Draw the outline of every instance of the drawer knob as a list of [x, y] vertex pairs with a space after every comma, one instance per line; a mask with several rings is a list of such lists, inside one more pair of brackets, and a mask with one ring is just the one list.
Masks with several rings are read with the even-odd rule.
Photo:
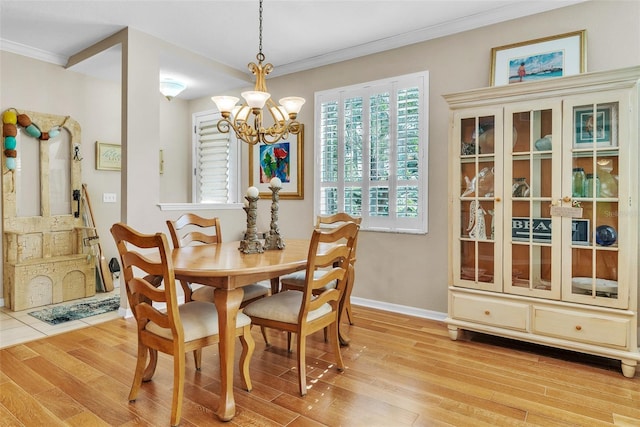
[[486, 315], [490, 315], [491, 314], [490, 310], [485, 310], [484, 313]]
[[579, 331], [583, 329], [582, 328], [580, 325], [576, 325], [575, 328], [578, 332]]

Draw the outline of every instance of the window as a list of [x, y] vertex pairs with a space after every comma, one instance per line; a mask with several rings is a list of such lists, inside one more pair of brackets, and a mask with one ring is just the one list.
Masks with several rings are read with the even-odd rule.
[[217, 124], [220, 117], [220, 113], [208, 111], [193, 114], [194, 127], [193, 146], [193, 202], [198, 203], [238, 203], [240, 199], [238, 191], [240, 179], [239, 151], [238, 142], [233, 133], [220, 133], [217, 128]]
[[427, 171], [428, 73], [424, 72], [320, 92], [315, 95], [316, 128], [315, 145], [315, 199], [314, 214], [319, 215], [330, 215], [341, 211], [363, 218], [362, 226], [364, 230], [415, 233], [427, 233]]

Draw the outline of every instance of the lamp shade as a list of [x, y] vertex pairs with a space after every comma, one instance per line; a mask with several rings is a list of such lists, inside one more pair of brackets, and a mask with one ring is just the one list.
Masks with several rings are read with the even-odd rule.
[[232, 111], [233, 118], [234, 116], [237, 121], [246, 121], [251, 110], [250, 108], [245, 105], [241, 105], [243, 106], [235, 106]]
[[169, 100], [170, 100], [186, 89], [186, 85], [178, 81], [171, 79], [164, 79], [160, 81], [160, 92]]
[[299, 113], [302, 107], [305, 102], [305, 99], [301, 97], [286, 97], [279, 100], [279, 103], [284, 107], [288, 114], [294, 114], [294, 117]]
[[234, 108], [239, 100], [239, 98], [231, 96], [213, 96], [211, 99], [216, 105], [220, 113], [221, 112], [231, 112]]
[[270, 109], [275, 119], [279, 122], [285, 122], [288, 118], [288, 114], [284, 107], [280, 106], [275, 106]]
[[266, 92], [256, 91], [246, 91], [241, 93], [242, 97], [246, 100], [247, 104], [250, 108], [255, 108], [262, 109], [267, 101], [270, 97], [270, 94]]

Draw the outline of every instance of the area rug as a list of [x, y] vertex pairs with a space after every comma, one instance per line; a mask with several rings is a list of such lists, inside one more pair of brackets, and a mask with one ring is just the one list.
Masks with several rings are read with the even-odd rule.
[[103, 299], [94, 299], [62, 305], [30, 312], [28, 314], [51, 325], [55, 325], [69, 321], [76, 320], [117, 310], [120, 305], [120, 296], [116, 296]]

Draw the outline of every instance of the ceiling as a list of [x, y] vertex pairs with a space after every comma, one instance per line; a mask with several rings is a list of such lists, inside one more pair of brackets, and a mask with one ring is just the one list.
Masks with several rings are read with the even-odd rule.
[[[253, 79], [246, 67], [258, 52], [258, 0], [157, 1], [115, 0], [34, 1], [0, 0], [0, 47], [4, 50], [65, 66], [70, 57], [128, 26], [194, 53], [186, 59], [170, 53], [163, 54], [160, 59], [160, 75], [182, 80], [189, 86], [179, 97], [187, 100], [222, 93], [231, 89], [252, 85]], [[263, 54], [276, 67], [271, 76], [282, 75], [333, 63], [578, 3], [585, 0], [468, 0], [265, 0], [263, 7]], [[120, 75], [120, 46], [116, 46], [74, 66], [72, 70], [105, 79], [118, 80]], [[220, 70], [228, 67], [241, 71], [234, 76]]]

